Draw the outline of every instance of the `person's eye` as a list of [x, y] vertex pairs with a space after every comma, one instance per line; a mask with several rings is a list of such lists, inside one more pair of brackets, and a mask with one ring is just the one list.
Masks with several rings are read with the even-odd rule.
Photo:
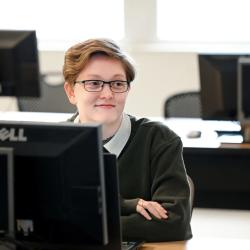
[[86, 81], [85, 84], [86, 87], [90, 89], [100, 89], [98, 88], [102, 87], [102, 82], [97, 80], [89, 80], [91, 81]]
[[126, 83], [121, 81], [114, 81], [113, 84], [114, 87], [122, 87], [126, 86]]
[[102, 82], [100, 81], [89, 81], [89, 84], [94, 87], [98, 87], [102, 85]]

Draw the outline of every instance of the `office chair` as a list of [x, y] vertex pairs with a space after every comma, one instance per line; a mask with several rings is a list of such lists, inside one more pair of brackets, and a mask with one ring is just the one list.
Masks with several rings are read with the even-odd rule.
[[183, 92], [175, 94], [171, 96], [165, 101], [164, 108], [164, 116], [165, 118], [174, 117], [179, 117], [196, 118], [200, 118], [202, 115], [200, 93], [199, 91], [191, 91], [189, 92]]
[[17, 101], [18, 102], [18, 106], [20, 111], [43, 112], [47, 112], [68, 113], [74, 113], [76, 110], [75, 106], [70, 104], [66, 95], [64, 88], [63, 82], [59, 82], [55, 84], [50, 84], [48, 80], [49, 75], [50, 76], [59, 76], [59, 73], [55, 72], [50, 73], [45, 75], [41, 75], [40, 84], [41, 95], [39, 98], [31, 97], [19, 97]]

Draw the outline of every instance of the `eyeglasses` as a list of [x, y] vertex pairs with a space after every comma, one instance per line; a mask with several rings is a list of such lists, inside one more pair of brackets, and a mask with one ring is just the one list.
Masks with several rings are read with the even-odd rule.
[[103, 90], [104, 84], [108, 84], [112, 92], [116, 93], [120, 93], [127, 92], [129, 88], [129, 82], [120, 80], [109, 81], [97, 80], [83, 80], [79, 81], [75, 81], [74, 83], [79, 83], [83, 84], [85, 90], [89, 92], [100, 92]]

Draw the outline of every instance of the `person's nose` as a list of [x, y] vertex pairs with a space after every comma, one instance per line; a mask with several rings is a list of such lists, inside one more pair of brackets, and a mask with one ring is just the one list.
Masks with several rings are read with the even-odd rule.
[[104, 84], [103, 88], [101, 92], [101, 97], [109, 98], [113, 97], [113, 92], [112, 92], [109, 84]]

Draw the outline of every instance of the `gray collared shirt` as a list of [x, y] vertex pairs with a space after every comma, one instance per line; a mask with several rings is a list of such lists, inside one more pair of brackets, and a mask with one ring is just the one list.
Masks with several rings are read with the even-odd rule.
[[[118, 158], [122, 150], [126, 144], [129, 138], [131, 131], [131, 123], [130, 118], [127, 114], [123, 113], [123, 118], [120, 126], [118, 130], [112, 138], [104, 145], [105, 149], [109, 151], [111, 153], [116, 155], [117, 157]], [[74, 120], [74, 123], [78, 123], [80, 122], [79, 118], [79, 114]]]

